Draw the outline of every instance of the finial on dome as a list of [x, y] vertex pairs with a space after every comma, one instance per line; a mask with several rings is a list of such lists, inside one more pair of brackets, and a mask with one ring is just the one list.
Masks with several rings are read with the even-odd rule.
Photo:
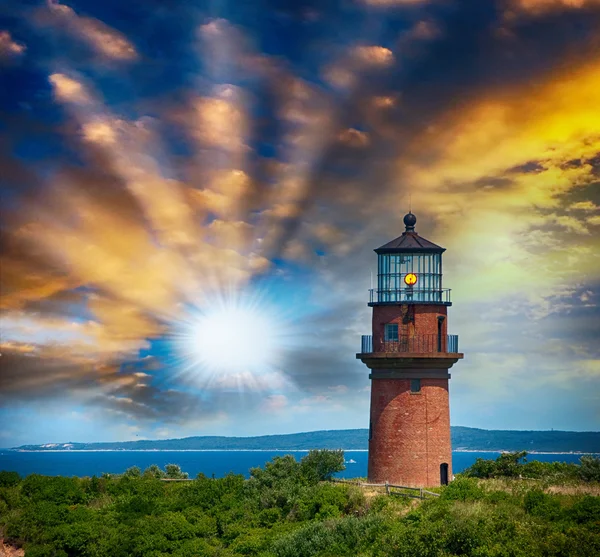
[[415, 228], [415, 225], [417, 220], [415, 215], [414, 215], [410, 210], [409, 213], [405, 215], [403, 221], [406, 227], [406, 232], [414, 232]]

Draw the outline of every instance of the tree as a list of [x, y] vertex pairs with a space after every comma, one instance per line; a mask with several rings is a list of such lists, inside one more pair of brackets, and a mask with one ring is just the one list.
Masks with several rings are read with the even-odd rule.
[[124, 477], [133, 478], [140, 478], [141, 476], [141, 470], [138, 466], [134, 466], [129, 468], [123, 473]]
[[585, 455], [580, 458], [580, 475], [583, 480], [588, 481], [600, 481], [600, 458], [589, 455]]
[[166, 477], [165, 471], [161, 470], [159, 466], [154, 463], [144, 470], [143, 475], [144, 478], [152, 478], [159, 479]]
[[180, 466], [175, 464], [167, 464], [165, 467], [166, 477], [170, 479], [187, 479], [189, 475], [181, 470]]
[[345, 470], [344, 459], [344, 450], [311, 450], [306, 456], [302, 458], [300, 465], [301, 473], [309, 482], [314, 483], [331, 479], [335, 473]]
[[521, 452], [502, 453], [496, 460], [496, 476], [511, 477], [519, 476], [522, 468], [522, 461], [526, 463], [527, 451], [519, 451]]
[[0, 487], [11, 487], [17, 485], [21, 480], [20, 476], [17, 472], [11, 471], [0, 471]]
[[264, 468], [257, 467], [250, 469], [251, 479], [251, 483], [263, 487], [272, 487], [288, 480], [297, 480], [300, 474], [300, 465], [291, 454], [282, 456], [276, 456], [270, 461], [266, 463]]

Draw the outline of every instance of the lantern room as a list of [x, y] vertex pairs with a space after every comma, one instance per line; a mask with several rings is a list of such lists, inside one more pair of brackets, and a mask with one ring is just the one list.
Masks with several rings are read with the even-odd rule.
[[403, 235], [374, 250], [378, 255], [377, 289], [370, 290], [370, 306], [401, 303], [438, 304], [451, 305], [450, 296], [450, 289], [442, 289], [442, 254], [445, 249], [421, 237], [415, 232], [416, 216], [409, 212], [404, 218], [406, 229]]

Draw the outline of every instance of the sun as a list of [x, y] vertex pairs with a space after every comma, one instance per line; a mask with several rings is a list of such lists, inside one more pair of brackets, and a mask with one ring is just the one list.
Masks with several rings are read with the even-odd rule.
[[221, 307], [204, 314], [199, 317], [193, 327], [190, 340], [193, 344], [199, 362], [213, 369], [223, 371], [236, 371], [257, 370], [269, 366], [272, 362], [274, 354], [274, 339], [275, 333], [272, 319], [262, 312], [256, 309], [237, 307]]
[[259, 375], [263, 377], [278, 372], [285, 339], [286, 320], [281, 318], [274, 305], [268, 303], [262, 295], [246, 293], [216, 295], [200, 306], [189, 309], [189, 313], [176, 332], [174, 340], [178, 347], [181, 365], [181, 370], [202, 383], [227, 383], [226, 377], [237, 378], [242, 382], [254, 382]]

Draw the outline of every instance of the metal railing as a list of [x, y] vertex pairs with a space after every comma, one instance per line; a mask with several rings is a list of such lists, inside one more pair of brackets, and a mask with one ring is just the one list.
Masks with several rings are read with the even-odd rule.
[[401, 337], [397, 340], [386, 340], [380, 339], [374, 342], [372, 335], [362, 335], [361, 340], [361, 353], [385, 352], [412, 353], [434, 353], [438, 352], [449, 353], [458, 353], [458, 335], [444, 335], [431, 334], [408, 337]]
[[372, 335], [362, 335], [361, 338], [361, 353], [371, 353], [373, 352], [373, 348]]
[[395, 303], [410, 302], [439, 303], [451, 303], [451, 289], [430, 289], [408, 288], [402, 288], [398, 289], [369, 289], [369, 303]]

